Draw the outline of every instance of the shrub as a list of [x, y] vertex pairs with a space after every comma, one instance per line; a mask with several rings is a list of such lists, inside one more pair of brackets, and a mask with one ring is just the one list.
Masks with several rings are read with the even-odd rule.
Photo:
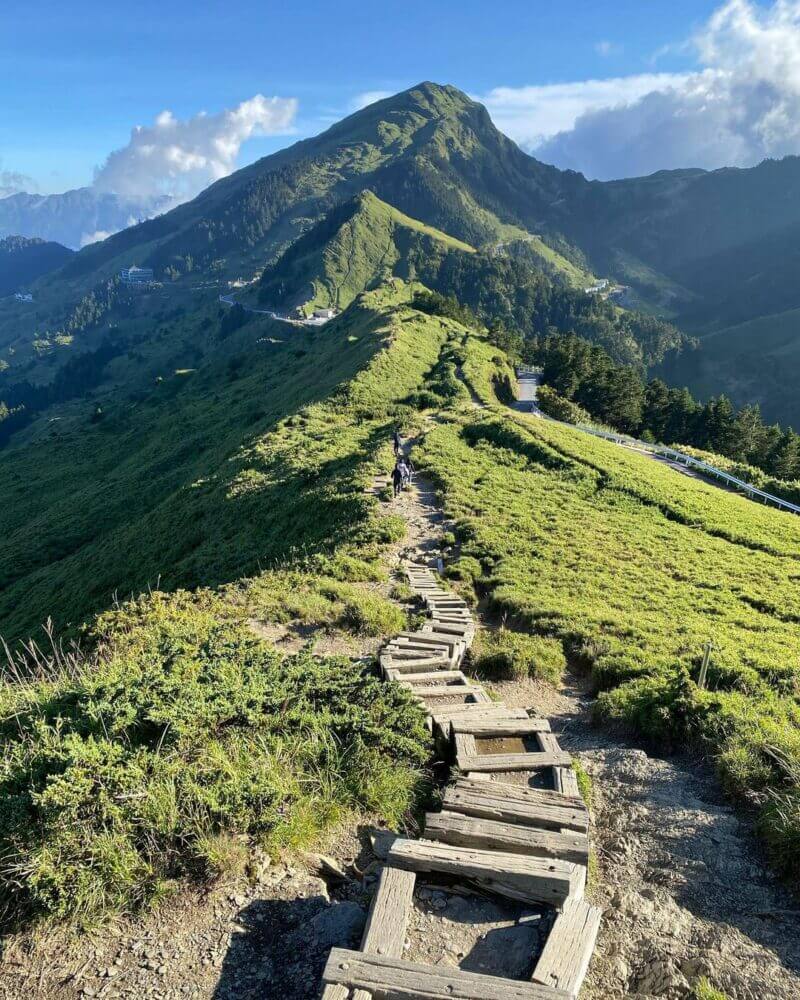
[[476, 651], [476, 667], [480, 673], [495, 679], [520, 679], [528, 677], [535, 677], [555, 683], [559, 680], [566, 664], [561, 643], [555, 639], [516, 632], [502, 628], [495, 632], [483, 633]]
[[591, 418], [589, 413], [573, 402], [561, 396], [551, 386], [541, 385], [537, 392], [537, 403], [542, 412], [555, 419], [574, 424], [591, 423]]
[[306, 842], [347, 809], [379, 810], [390, 822], [398, 822], [411, 803], [427, 749], [423, 717], [405, 693], [340, 658], [283, 657], [259, 640], [215, 598], [155, 593], [100, 619], [97, 655], [24, 684], [7, 682], [1, 689], [3, 755], [0, 764], [0, 887], [8, 912], [92, 917], [132, 907], [155, 897], [169, 880], [188, 875], [203, 877], [241, 860], [230, 839], [245, 833], [270, 850]]
[[390, 601], [375, 594], [363, 592], [346, 600], [342, 617], [342, 623], [354, 632], [372, 636], [380, 636], [389, 635], [403, 630], [406, 625], [406, 617], [402, 609]]
[[471, 556], [463, 555], [447, 566], [444, 572], [448, 578], [470, 582], [474, 582], [482, 576], [482, 568], [480, 562], [475, 558]]
[[706, 977], [702, 977], [694, 986], [693, 993], [694, 1000], [729, 1000], [728, 995], [713, 987], [710, 982]]

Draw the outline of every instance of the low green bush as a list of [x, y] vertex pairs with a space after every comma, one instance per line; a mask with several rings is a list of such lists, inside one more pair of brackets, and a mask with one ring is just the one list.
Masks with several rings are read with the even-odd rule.
[[354, 632], [372, 636], [387, 636], [403, 630], [407, 623], [404, 611], [389, 600], [367, 592], [351, 595], [345, 602], [342, 617], [343, 624]]
[[503, 627], [494, 632], [488, 631], [481, 633], [475, 657], [475, 665], [480, 674], [495, 679], [520, 679], [528, 677], [540, 678], [555, 683], [560, 679], [566, 664], [561, 644], [558, 640], [512, 631]]
[[555, 419], [574, 424], [590, 423], [592, 419], [588, 412], [572, 401], [560, 396], [551, 386], [541, 385], [537, 391], [537, 404], [543, 413]]
[[693, 989], [693, 994], [694, 1000], [730, 1000], [727, 994], [713, 987], [707, 977], [702, 977], [695, 985]]
[[451, 579], [467, 581], [473, 583], [481, 577], [483, 571], [480, 562], [472, 556], [462, 555], [446, 567], [444, 572], [447, 577]]
[[413, 801], [428, 743], [422, 714], [405, 692], [341, 658], [284, 657], [262, 643], [217, 597], [180, 593], [170, 597], [156, 593], [101, 617], [95, 635], [99, 650], [92, 659], [51, 668], [47, 675], [23, 684], [6, 682], [0, 689], [0, 853], [0, 896], [8, 917], [36, 914], [93, 918], [152, 900], [176, 877], [207, 877], [237, 857], [229, 838], [246, 834], [271, 851], [306, 844], [348, 810], [378, 811], [391, 823], [398, 823]]

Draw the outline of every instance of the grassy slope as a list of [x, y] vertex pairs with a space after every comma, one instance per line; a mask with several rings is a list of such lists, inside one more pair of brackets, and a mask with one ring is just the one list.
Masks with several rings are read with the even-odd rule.
[[[800, 521], [699, 482], [685, 479], [649, 459], [533, 417], [490, 410], [484, 413], [462, 412], [430, 432], [418, 459], [440, 482], [446, 511], [456, 519], [464, 560], [479, 560], [481, 581], [496, 608], [523, 629], [559, 639], [571, 661], [588, 665], [601, 689], [600, 712], [637, 728], [661, 746], [682, 746], [690, 739], [702, 739], [717, 762], [725, 784], [736, 794], [763, 805], [763, 826], [779, 861], [796, 872], [800, 834], [800, 709], [796, 635], [800, 612]], [[495, 364], [487, 347], [471, 341], [464, 370], [484, 399], [493, 399], [488, 374]], [[694, 682], [705, 643], [714, 642], [708, 690], [699, 690]]]
[[[100, 424], [89, 424], [84, 407], [66, 407], [53, 438], [45, 417], [23, 442], [0, 455], [0, 491], [6, 512], [0, 559], [4, 569], [0, 599], [0, 631], [8, 638], [24, 635], [50, 615], [61, 625], [107, 605], [115, 592], [121, 596], [149, 585], [175, 586], [216, 585], [288, 555], [292, 550], [325, 544], [352, 523], [363, 502], [354, 491], [330, 490], [312, 475], [314, 461], [341, 474], [357, 465], [388, 432], [386, 422], [365, 420], [331, 455], [294, 454], [295, 437], [315, 433], [326, 439], [328, 416], [313, 407], [298, 417], [298, 408], [321, 400], [371, 360], [390, 367], [396, 354], [381, 352], [401, 328], [411, 339], [413, 330], [382, 311], [397, 293], [384, 290], [370, 294], [347, 314], [312, 335], [286, 345], [251, 343], [238, 356], [240, 365], [232, 370], [230, 361], [212, 361], [193, 374], [161, 382], [142, 402], [114, 401]], [[410, 346], [411, 355], [393, 371], [390, 392], [409, 393], [424, 366], [433, 364], [435, 347], [421, 341]], [[312, 463], [305, 474], [299, 466]]]
[[426, 256], [454, 250], [473, 254], [474, 248], [398, 211], [369, 192], [363, 192], [348, 206], [344, 220], [332, 236], [325, 221], [290, 248], [276, 267], [266, 273], [260, 294], [262, 301], [282, 307], [304, 306], [307, 311], [320, 307], [346, 308], [357, 295], [394, 273], [398, 262], [403, 263], [410, 248]]
[[[368, 293], [323, 334], [312, 357], [297, 359], [270, 388], [283, 415], [260, 428], [239, 424], [239, 446], [211, 454], [185, 470], [186, 481], [140, 518], [116, 525], [101, 539], [40, 571], [39, 589], [28, 580], [17, 585], [16, 621], [35, 618], [45, 598], [64, 614], [90, 611], [92, 573], [146, 573], [154, 565], [173, 572], [232, 580], [225, 588], [146, 594], [89, 622], [89, 655], [70, 661], [57, 657], [36, 670], [32, 681], [0, 684], [0, 897], [11, 919], [41, 914], [91, 918], [158, 898], [176, 877], [209, 876], [246, 860], [243, 834], [272, 852], [306, 844], [349, 810], [376, 810], [396, 825], [413, 802], [427, 750], [421, 714], [406, 693], [381, 685], [369, 670], [341, 658], [283, 657], [253, 636], [249, 621], [292, 621], [384, 635], [403, 627], [404, 614], [368, 587], [386, 575], [380, 560], [382, 548], [405, 531], [395, 519], [377, 516], [377, 503], [362, 492], [377, 467], [390, 463], [390, 428], [414, 414], [404, 401], [434, 368], [452, 325], [406, 308], [407, 289], [395, 286]], [[236, 406], [263, 393], [266, 369], [252, 356], [252, 382], [243, 374], [232, 390], [220, 385], [214, 420], [235, 409], [228, 444], [235, 438]], [[184, 428], [191, 408], [211, 407], [208, 386], [179, 399], [160, 421], [156, 403], [147, 423], [153, 449], [172, 421]], [[277, 565], [247, 577], [241, 574], [265, 551]], [[41, 450], [41, 463], [54, 460], [59, 451], [53, 443]], [[107, 431], [109, 451], [120, 452], [120, 442]], [[96, 501], [75, 495], [73, 504]]]

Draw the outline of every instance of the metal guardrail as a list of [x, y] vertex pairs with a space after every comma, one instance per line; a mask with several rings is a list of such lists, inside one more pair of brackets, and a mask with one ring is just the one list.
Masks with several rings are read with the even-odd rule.
[[[766, 504], [773, 504], [779, 509], [800, 515], [800, 506], [773, 495], [702, 460], [670, 447], [647, 442], [616, 432], [608, 432], [581, 424], [571, 424], [551, 418], [539, 410], [534, 399], [530, 402], [535, 412], [553, 422], [629, 447], [634, 447], [679, 463], [691, 468], [695, 468], [707, 475], [714, 477], [741, 491], [753, 499], [760, 499]], [[517, 373], [520, 381], [532, 382], [538, 386], [537, 371], [520, 368]]]

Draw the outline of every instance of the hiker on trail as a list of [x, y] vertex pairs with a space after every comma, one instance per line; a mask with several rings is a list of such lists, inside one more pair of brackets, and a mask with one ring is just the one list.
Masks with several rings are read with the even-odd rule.
[[400, 494], [403, 485], [404, 477], [400, 464], [401, 463], [396, 463], [392, 473], [393, 494], [395, 498]]
[[406, 457], [401, 460], [401, 470], [403, 474], [403, 484], [405, 488], [411, 487], [412, 477], [415, 470], [410, 458]]
[[395, 428], [393, 435], [393, 441], [394, 453], [396, 457], [401, 453], [402, 445], [402, 440], [400, 436], [399, 429]]

